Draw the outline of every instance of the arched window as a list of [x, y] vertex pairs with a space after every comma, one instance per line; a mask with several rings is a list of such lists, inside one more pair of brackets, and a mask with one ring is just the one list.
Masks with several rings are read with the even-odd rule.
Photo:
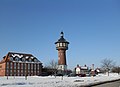
[[25, 58], [22, 58], [22, 61], [25, 62], [26, 61]]
[[29, 58], [29, 62], [32, 62], [32, 60], [33, 59]]
[[19, 58], [17, 57], [16, 56], [15, 61], [19, 61]]
[[34, 59], [34, 62], [37, 62], [37, 59]]
[[10, 57], [10, 61], [13, 61], [13, 57]]

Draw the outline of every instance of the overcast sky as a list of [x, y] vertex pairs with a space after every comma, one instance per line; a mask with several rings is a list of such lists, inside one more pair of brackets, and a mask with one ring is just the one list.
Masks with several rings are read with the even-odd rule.
[[60, 32], [63, 31], [64, 33], [65, 39], [70, 42], [69, 47], [67, 51], [67, 60], [68, 68], [69, 68], [73, 69], [77, 64], [90, 66], [91, 64], [95, 64], [95, 66], [99, 68], [101, 60], [107, 58], [111, 59], [115, 61], [117, 65], [120, 65], [120, 0], [0, 0], [0, 60], [4, 56], [9, 52], [16, 52], [29, 53], [34, 55], [35, 56], [45, 65], [51, 60], [53, 59], [57, 61], [58, 57], [57, 51], [54, 44], [60, 37]]

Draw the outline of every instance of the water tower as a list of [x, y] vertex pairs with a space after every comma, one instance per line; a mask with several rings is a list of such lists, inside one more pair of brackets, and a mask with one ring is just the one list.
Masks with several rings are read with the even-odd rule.
[[56, 50], [58, 50], [58, 70], [64, 72], [67, 70], [67, 66], [66, 57], [66, 50], [68, 50], [68, 46], [69, 42], [64, 39], [64, 34], [65, 33], [61, 32], [60, 39], [59, 38], [57, 42], [55, 42], [56, 46]]

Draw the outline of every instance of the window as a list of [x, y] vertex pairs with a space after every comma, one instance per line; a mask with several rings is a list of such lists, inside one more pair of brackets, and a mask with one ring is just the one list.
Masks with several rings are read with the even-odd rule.
[[37, 68], [39, 71], [39, 65], [38, 63]]
[[9, 62], [7, 62], [7, 66], [9, 66]]
[[25, 62], [25, 58], [22, 58], [22, 61]]
[[13, 61], [13, 57], [10, 57], [10, 61]]
[[18, 74], [20, 71], [21, 70], [17, 70]]
[[14, 69], [16, 69], [16, 63], [14, 63]]
[[66, 46], [64, 42], [63, 44], [64, 48]]
[[58, 47], [58, 44], [56, 44], [56, 47]]
[[10, 70], [10, 73], [12, 73], [12, 70]]
[[23, 73], [23, 70], [21, 70], [21, 73]]
[[12, 69], [12, 61], [10, 64], [10, 69]]
[[20, 64], [18, 62], [18, 69], [20, 69]]
[[27, 65], [25, 64], [24, 66], [26, 71], [26, 69]]
[[31, 64], [31, 69], [33, 69], [33, 64]]
[[9, 69], [9, 62], [6, 63], [6, 68]]
[[36, 72], [39, 73], [39, 70]]
[[34, 69], [36, 69], [36, 63], [34, 66]]
[[25, 69], [25, 64], [23, 62], [23, 69]]
[[12, 62], [11, 61], [10, 66], [12, 66]]
[[28, 64], [28, 69], [30, 69], [30, 64]]
[[37, 62], [37, 59], [34, 59], [34, 62]]
[[62, 43], [60, 43], [60, 46], [62, 46]]
[[19, 58], [17, 57], [16, 56], [15, 61], [19, 61]]
[[23, 63], [21, 63], [21, 69], [23, 69]]
[[32, 62], [32, 60], [33, 59], [29, 58], [29, 62]]
[[66, 42], [66, 47], [68, 47], [68, 44]]

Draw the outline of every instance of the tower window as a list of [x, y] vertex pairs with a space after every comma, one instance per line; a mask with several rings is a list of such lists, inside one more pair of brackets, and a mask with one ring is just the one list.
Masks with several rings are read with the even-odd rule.
[[66, 46], [64, 42], [63, 44], [64, 48]]
[[57, 45], [58, 48], [60, 46], [58, 42]]
[[60, 46], [62, 46], [62, 43], [60, 43]]

